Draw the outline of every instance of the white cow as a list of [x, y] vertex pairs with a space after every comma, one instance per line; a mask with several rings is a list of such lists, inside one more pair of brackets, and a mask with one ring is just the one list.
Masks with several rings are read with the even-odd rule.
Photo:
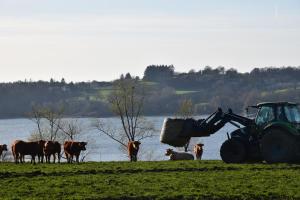
[[169, 161], [170, 160], [194, 160], [194, 156], [192, 154], [184, 152], [176, 152], [172, 149], [167, 149], [165, 155], [170, 157]]

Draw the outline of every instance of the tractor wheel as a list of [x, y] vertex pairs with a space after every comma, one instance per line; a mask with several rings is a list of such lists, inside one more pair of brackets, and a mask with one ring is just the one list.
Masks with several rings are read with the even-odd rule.
[[289, 134], [284, 132], [284, 131], [277, 129], [272, 129], [267, 132], [263, 137], [261, 143], [261, 152], [264, 160], [268, 163], [274, 163], [291, 162], [295, 160], [297, 148], [296, 146], [295, 139]]
[[246, 159], [246, 149], [244, 144], [240, 141], [236, 139], [228, 139], [230, 140], [226, 140], [222, 145], [220, 150], [220, 154], [223, 161], [227, 163], [243, 163]]

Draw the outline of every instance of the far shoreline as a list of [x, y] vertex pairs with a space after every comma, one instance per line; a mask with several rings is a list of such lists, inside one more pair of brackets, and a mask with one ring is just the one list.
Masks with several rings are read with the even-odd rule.
[[[64, 116], [63, 119], [95, 119], [100, 118], [104, 119], [113, 118], [119, 118], [119, 117], [115, 115], [112, 115], [108, 116]], [[162, 117], [166, 118], [170, 117], [172, 118], [176, 118], [176, 115], [172, 114], [168, 115], [169, 114], [165, 114], [161, 115], [144, 115], [141, 117]], [[30, 118], [29, 117], [21, 116], [19, 117], [0, 117], [0, 120], [13, 120], [22, 119], [26, 119], [30, 120]], [[204, 114], [198, 115], [199, 114], [195, 115], [194, 114], [193, 118], [196, 117], [208, 116], [211, 114]]]

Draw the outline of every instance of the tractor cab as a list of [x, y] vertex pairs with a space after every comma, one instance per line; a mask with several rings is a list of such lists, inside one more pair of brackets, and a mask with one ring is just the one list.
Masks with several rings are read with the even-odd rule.
[[258, 127], [263, 128], [271, 123], [276, 123], [274, 122], [289, 124], [293, 124], [297, 126], [295, 127], [299, 127], [300, 121], [300, 109], [298, 104], [286, 102], [280, 102], [276, 103], [261, 103], [255, 106], [251, 106], [258, 109], [258, 111], [255, 118], [255, 122]]
[[[278, 112], [279, 120], [287, 121], [291, 123], [300, 124], [300, 109], [298, 105], [287, 105], [283, 107], [281, 107], [281, 109], [276, 112]], [[282, 118], [280, 118], [281, 116], [282, 113]]]
[[251, 106], [259, 109], [258, 110], [255, 120], [256, 125], [260, 125], [273, 121], [280, 121], [292, 123], [300, 123], [300, 106], [297, 104], [285, 102], [282, 102], [278, 103], [261, 103], [256, 106]]

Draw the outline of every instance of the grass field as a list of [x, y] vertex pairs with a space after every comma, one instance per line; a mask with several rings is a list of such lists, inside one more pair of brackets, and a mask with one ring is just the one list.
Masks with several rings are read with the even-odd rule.
[[176, 90], [176, 94], [178, 95], [182, 95], [195, 93], [199, 91], [194, 91], [180, 90]]
[[33, 165], [29, 164], [17, 165], [10, 163], [0, 163], [0, 199], [117, 199], [300, 199], [300, 165], [279, 164], [277, 165], [255, 164], [225, 164], [220, 161], [195, 161], [181, 162], [161, 161], [159, 162], [139, 162], [135, 163], [123, 162], [96, 162], [77, 164], [39, 164]]

